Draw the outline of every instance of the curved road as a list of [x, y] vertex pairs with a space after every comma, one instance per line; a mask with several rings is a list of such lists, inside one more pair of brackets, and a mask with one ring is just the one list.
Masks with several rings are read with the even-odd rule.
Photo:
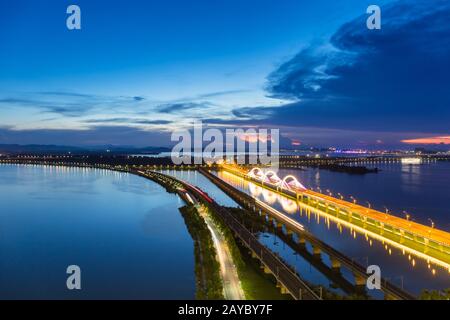
[[233, 262], [231, 252], [228, 246], [225, 238], [219, 229], [215, 225], [207, 213], [203, 211], [199, 211], [204, 219], [211, 233], [217, 253], [219, 261], [221, 268], [221, 274], [223, 281], [224, 293], [225, 299], [230, 300], [245, 300], [245, 296], [243, 291], [241, 285], [238, 275], [236, 266]]

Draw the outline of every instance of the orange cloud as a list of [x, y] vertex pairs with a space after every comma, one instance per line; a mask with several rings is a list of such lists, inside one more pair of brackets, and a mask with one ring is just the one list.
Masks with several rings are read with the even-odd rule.
[[269, 141], [273, 143], [275, 142], [271, 135], [269, 134], [266, 135], [257, 133], [245, 133], [241, 134], [237, 134], [238, 138], [243, 141], [250, 143], [255, 143], [259, 142], [264, 143], [269, 142]]
[[411, 144], [450, 144], [450, 136], [442, 136], [440, 137], [435, 137], [421, 138], [415, 139], [401, 140], [402, 143]]

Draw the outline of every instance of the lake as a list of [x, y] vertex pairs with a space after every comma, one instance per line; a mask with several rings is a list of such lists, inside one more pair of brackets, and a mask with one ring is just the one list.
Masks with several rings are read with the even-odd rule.
[[[125, 173], [93, 169], [15, 165], [0, 165], [0, 299], [195, 299], [195, 283], [193, 241], [188, 233], [182, 217], [178, 210], [183, 204], [177, 195], [167, 193], [162, 187], [144, 178]], [[66, 270], [69, 265], [78, 265], [81, 269], [81, 290], [69, 291], [66, 287]]]

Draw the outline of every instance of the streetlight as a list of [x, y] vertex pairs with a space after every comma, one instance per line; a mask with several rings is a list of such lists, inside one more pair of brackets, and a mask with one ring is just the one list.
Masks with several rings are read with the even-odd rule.
[[367, 201], [365, 202], [368, 204], [368, 208], [371, 209], [371, 203]]
[[433, 220], [429, 218], [427, 219], [429, 220], [431, 224], [431, 228], [434, 228], [435, 224]]
[[349, 197], [353, 200], [353, 203], [356, 204], [357, 200], [352, 196]]
[[322, 192], [322, 191], [320, 187], [317, 187], [317, 189], [321, 194]]
[[407, 222], [408, 220], [409, 222], [410, 216], [410, 214], [408, 212], [404, 211], [402, 212], [405, 214]]
[[341, 199], [342, 201], [344, 198], [344, 197], [341, 193], [337, 193], [338, 195]]
[[385, 211], [385, 219], [388, 219], [389, 211], [390, 210], [386, 207], [384, 207]]

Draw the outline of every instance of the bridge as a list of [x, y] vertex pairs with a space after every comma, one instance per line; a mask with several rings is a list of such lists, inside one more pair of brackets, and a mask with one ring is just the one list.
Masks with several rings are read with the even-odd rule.
[[450, 233], [404, 219], [350, 202], [317, 192], [306, 188], [294, 176], [289, 176], [282, 179], [272, 171], [265, 172], [258, 167], [248, 171], [236, 166], [224, 164], [220, 167], [229, 173], [250, 181], [257, 185], [275, 192], [287, 198], [292, 199], [307, 209], [324, 216], [334, 221], [398, 248], [425, 260], [429, 263], [431, 262], [444, 268], [450, 272]]
[[196, 187], [186, 182], [164, 174], [150, 170], [146, 171], [139, 170], [132, 172], [166, 186], [177, 190], [182, 197], [189, 200], [190, 196], [186, 195], [186, 191], [198, 201], [203, 202], [211, 208], [241, 241], [252, 253], [252, 257], [259, 260], [265, 273], [270, 273], [276, 278], [278, 285], [283, 293], [290, 294], [294, 299], [301, 300], [319, 300], [321, 299], [305, 280], [281, 260], [270, 250], [265, 246], [244, 226], [225, 208], [218, 204], [203, 191]]
[[[263, 202], [235, 188], [215, 175], [204, 169], [200, 169], [200, 172], [238, 203], [244, 207], [253, 211], [257, 212], [272, 224], [275, 223], [281, 232], [284, 226], [289, 236], [297, 235], [297, 243], [304, 247], [307, 241], [313, 246], [313, 254], [320, 259], [321, 254], [324, 253], [330, 257], [332, 269], [338, 273], [341, 267], [345, 267], [353, 273], [356, 286], [365, 286], [368, 276], [365, 268], [319, 239], [309, 232], [299, 223], [285, 214], [280, 212]], [[384, 292], [387, 299], [414, 300], [416, 298], [404, 290], [394, 285], [385, 279], [381, 280], [381, 290]], [[348, 287], [342, 289], [350, 289]]]

